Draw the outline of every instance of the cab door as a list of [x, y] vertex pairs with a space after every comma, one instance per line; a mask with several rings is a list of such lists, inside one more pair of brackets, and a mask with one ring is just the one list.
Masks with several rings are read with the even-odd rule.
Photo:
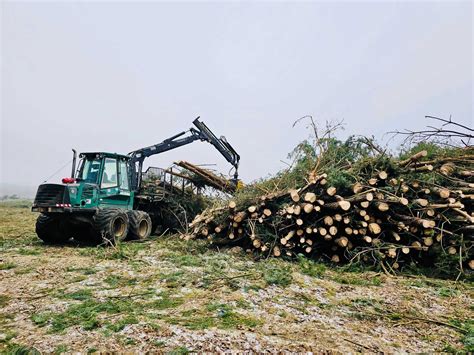
[[128, 181], [128, 177], [125, 169], [125, 177], [121, 173], [123, 160], [119, 160], [114, 157], [105, 157], [104, 160], [100, 184], [99, 201], [99, 205], [106, 207], [129, 208], [130, 202], [130, 194]]

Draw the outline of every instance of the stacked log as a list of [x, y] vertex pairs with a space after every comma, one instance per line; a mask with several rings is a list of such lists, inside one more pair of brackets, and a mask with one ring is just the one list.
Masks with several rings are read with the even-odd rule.
[[474, 268], [473, 238], [474, 234], [474, 155], [472, 151], [461, 157], [422, 161], [428, 155], [424, 150], [407, 159], [395, 163], [396, 167], [393, 171], [373, 171], [370, 175], [360, 176], [350, 189], [331, 186], [326, 174], [311, 177], [307, 185], [299, 188], [268, 193], [241, 204], [231, 201], [225, 206], [203, 212], [190, 225], [192, 233], [188, 238], [204, 237], [219, 245], [239, 245], [250, 251], [267, 256], [294, 256], [302, 253], [311, 258], [324, 258], [335, 263], [354, 261], [366, 263], [382, 263], [384, 268], [395, 270], [414, 264], [433, 265], [445, 256], [457, 260], [456, 264], [467, 270]]
[[235, 183], [229, 180], [222, 176], [218, 176], [211, 171], [185, 161], [178, 161], [174, 163], [180, 167], [189, 171], [194, 174], [194, 178], [192, 179], [195, 184], [199, 178], [203, 185], [212, 187], [222, 192], [231, 193], [235, 192], [236, 188]]

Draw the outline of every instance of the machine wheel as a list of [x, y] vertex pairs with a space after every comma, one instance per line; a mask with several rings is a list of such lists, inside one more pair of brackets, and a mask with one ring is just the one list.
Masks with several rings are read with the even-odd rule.
[[67, 242], [70, 237], [68, 233], [67, 222], [62, 219], [63, 218], [49, 216], [44, 214], [40, 214], [37, 219], [36, 224], [36, 232], [39, 238], [43, 240], [46, 244], [56, 244], [63, 243]]
[[148, 213], [141, 211], [133, 210], [128, 211], [129, 223], [129, 230], [128, 234], [127, 239], [133, 240], [137, 240], [144, 239], [149, 237], [152, 231], [152, 221]]
[[129, 220], [127, 214], [124, 210], [112, 208], [99, 208], [93, 218], [93, 226], [96, 236], [102, 240], [106, 244], [111, 244], [113, 245], [126, 239], [129, 228]]

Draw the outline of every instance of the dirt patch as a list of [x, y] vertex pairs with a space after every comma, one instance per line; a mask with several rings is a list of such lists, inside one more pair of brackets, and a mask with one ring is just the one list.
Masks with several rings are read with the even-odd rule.
[[185, 242], [173, 236], [123, 245], [119, 250], [69, 245], [48, 248], [35, 239], [33, 227], [34, 215], [24, 209], [0, 208], [0, 351], [14, 350], [20, 346], [33, 347], [42, 352], [83, 351], [224, 351], [228, 350], [311, 351], [331, 350], [342, 351], [423, 352], [465, 350], [470, 320], [474, 318], [472, 284], [421, 277], [390, 277], [372, 272], [344, 272], [315, 265], [316, 271], [308, 272], [307, 265], [279, 260], [256, 261], [244, 253], [211, 251], [200, 241]]

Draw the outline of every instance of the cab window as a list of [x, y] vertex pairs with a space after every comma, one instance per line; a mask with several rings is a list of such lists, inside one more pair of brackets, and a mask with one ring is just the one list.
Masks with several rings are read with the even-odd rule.
[[108, 188], [115, 187], [118, 185], [117, 180], [117, 163], [116, 159], [112, 158], [106, 158], [104, 164], [104, 168], [102, 176], [101, 184], [101, 188]]
[[120, 185], [121, 189], [128, 190], [129, 190], [129, 184], [127, 170], [127, 162], [123, 160], [122, 159], [119, 163], [120, 179]]
[[86, 158], [82, 160], [81, 168], [80, 169], [77, 177], [82, 180], [88, 183], [97, 183], [98, 178], [100, 169], [101, 161], [101, 159], [97, 158]]

